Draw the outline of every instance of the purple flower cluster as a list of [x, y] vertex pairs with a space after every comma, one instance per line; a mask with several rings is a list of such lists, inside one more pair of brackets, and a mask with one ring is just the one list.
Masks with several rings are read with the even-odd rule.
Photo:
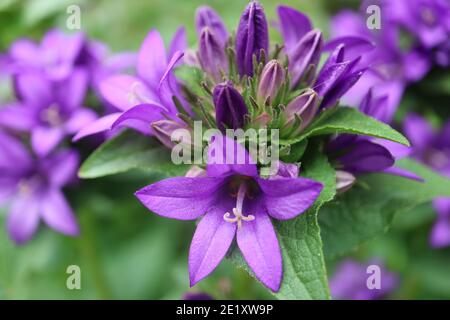
[[12, 239], [18, 243], [23, 243], [30, 239], [36, 230], [41, 219], [52, 228], [67, 235], [78, 235], [78, 225], [71, 209], [62, 192], [62, 188], [74, 181], [78, 167], [78, 153], [68, 145], [68, 139], [97, 118], [96, 113], [83, 105], [87, 93], [90, 86], [95, 91], [102, 79], [109, 74], [130, 65], [133, 60], [133, 54], [124, 54], [110, 58], [107, 50], [102, 44], [87, 40], [82, 33], [66, 34], [58, 30], [51, 30], [45, 35], [40, 43], [27, 39], [20, 39], [13, 43], [2, 59], [2, 67], [6, 77], [10, 78], [13, 85], [15, 99], [0, 107], [0, 202], [10, 207], [7, 221], [8, 231]]
[[[363, 62], [369, 65], [369, 69], [355, 87], [349, 91], [344, 100], [351, 105], [356, 105], [361, 102], [368, 89], [373, 87], [377, 95], [383, 95], [390, 86], [392, 92], [388, 109], [396, 108], [403, 92], [405, 85], [421, 80], [433, 66], [446, 68], [450, 66], [450, 44], [448, 40], [450, 36], [450, 3], [445, 0], [417, 0], [413, 1], [403, 0], [394, 1], [386, 0], [378, 0], [376, 1], [364, 1], [359, 12], [344, 10], [338, 13], [332, 20], [330, 29], [333, 40], [327, 46], [333, 46], [335, 42], [354, 42], [355, 37], [362, 38], [375, 44], [372, 50], [366, 52]], [[373, 12], [369, 9], [375, 5], [380, 8], [380, 22], [379, 29], [370, 30], [367, 25], [367, 21]], [[395, 109], [390, 111], [391, 116]]]

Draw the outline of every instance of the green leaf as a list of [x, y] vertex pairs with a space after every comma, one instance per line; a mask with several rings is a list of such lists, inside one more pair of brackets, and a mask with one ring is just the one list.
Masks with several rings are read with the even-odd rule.
[[[317, 151], [315, 152], [307, 152], [308, 155], [303, 162], [305, 176], [314, 180], [321, 181], [324, 185], [324, 189], [315, 204], [306, 212], [291, 220], [285, 221], [273, 221], [277, 232], [283, 258], [283, 279], [279, 292], [274, 294], [278, 299], [329, 299], [330, 296], [327, 279], [319, 227], [317, 220], [317, 213], [322, 204], [333, 199], [335, 192], [335, 171], [328, 162], [325, 156]], [[238, 249], [235, 249], [231, 255], [232, 261], [237, 265], [244, 268], [251, 273]]]
[[450, 180], [441, 176], [424, 166], [410, 159], [404, 159], [398, 162], [400, 167], [414, 172], [426, 180], [422, 183], [401, 177], [384, 174], [373, 174], [358, 178], [359, 182], [353, 188], [336, 198], [336, 200], [322, 208], [319, 215], [319, 222], [322, 233], [325, 254], [328, 259], [337, 257], [346, 254], [364, 242], [388, 230], [396, 213], [409, 211], [416, 206], [429, 201], [438, 196], [450, 196]]
[[307, 138], [320, 135], [343, 133], [363, 135], [386, 139], [409, 146], [408, 140], [401, 134], [386, 124], [380, 122], [375, 119], [364, 114], [354, 108], [340, 106], [335, 108], [329, 109], [323, 112], [306, 130], [301, 136], [294, 138], [281, 141], [281, 144], [295, 144]]
[[125, 172], [134, 169], [143, 169], [153, 173], [160, 174], [164, 176], [183, 175], [187, 169], [187, 165], [175, 165], [171, 160], [170, 155], [170, 151], [153, 138], [147, 137], [131, 131], [126, 131], [103, 144], [88, 157], [79, 170], [79, 176], [85, 179], [96, 178]]

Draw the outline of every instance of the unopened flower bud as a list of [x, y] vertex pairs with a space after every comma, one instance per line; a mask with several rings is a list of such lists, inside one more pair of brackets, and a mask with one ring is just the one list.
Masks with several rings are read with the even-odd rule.
[[220, 70], [225, 71], [227, 67], [227, 59], [223, 45], [219, 42], [215, 34], [207, 26], [201, 32], [198, 55], [200, 64], [204, 71], [213, 77], [216, 81], [220, 81], [221, 75]]
[[243, 128], [245, 121], [245, 117], [248, 113], [248, 109], [243, 98], [239, 92], [232, 86], [231, 82], [226, 82], [218, 85], [214, 88], [213, 97], [216, 113], [216, 122], [219, 129], [223, 131], [226, 129], [234, 129]]
[[318, 108], [318, 97], [316, 92], [312, 89], [308, 89], [307, 91], [295, 98], [290, 102], [286, 108], [285, 113], [287, 119], [286, 124], [287, 127], [292, 127], [295, 123], [297, 117], [302, 121], [292, 134], [297, 134], [304, 130], [311, 122], [314, 118], [317, 112]]
[[258, 89], [258, 98], [261, 102], [272, 101], [276, 96], [285, 79], [285, 72], [283, 68], [277, 60], [272, 60], [267, 63], [262, 72]]
[[263, 7], [257, 1], [253, 1], [247, 5], [247, 6], [241, 17], [236, 36], [236, 59], [239, 73], [242, 77], [244, 75], [253, 76], [253, 57], [255, 54], [258, 61], [259, 61], [261, 49], [268, 52], [269, 39], [267, 22]]

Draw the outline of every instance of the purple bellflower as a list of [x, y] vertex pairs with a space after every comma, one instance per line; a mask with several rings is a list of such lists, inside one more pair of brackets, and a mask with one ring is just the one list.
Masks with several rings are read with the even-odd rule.
[[41, 72], [50, 80], [62, 80], [71, 74], [85, 42], [85, 37], [82, 33], [66, 34], [59, 30], [54, 29], [49, 31], [44, 37], [39, 45], [28, 39], [21, 39], [13, 43], [8, 54], [11, 60], [11, 70], [13, 74], [32, 71]]
[[226, 41], [228, 40], [229, 36], [228, 32], [222, 20], [215, 10], [214, 10], [208, 6], [200, 6], [196, 11], [195, 22], [196, 26], [196, 30], [199, 37], [202, 33], [204, 28], [208, 28], [212, 34], [214, 34], [217, 39], [221, 44], [224, 47]]
[[[446, 177], [450, 178], [450, 120], [446, 123], [441, 131], [436, 132], [425, 119], [415, 114], [409, 114], [404, 121], [404, 133], [411, 142], [413, 150], [412, 156], [429, 166]], [[450, 245], [450, 198], [446, 197], [441, 197], [433, 200], [433, 206], [437, 213], [438, 217], [430, 236], [430, 241], [433, 247], [445, 247]]]
[[140, 48], [137, 60], [137, 76], [127, 75], [112, 75], [100, 83], [100, 90], [103, 98], [117, 109], [118, 111], [102, 117], [88, 125], [78, 132], [74, 139], [76, 141], [87, 136], [123, 126], [132, 128], [144, 134], [153, 135], [151, 123], [168, 118], [176, 121], [177, 108], [173, 100], [174, 96], [185, 106], [184, 100], [180, 93], [180, 89], [172, 70], [183, 57], [182, 50], [186, 47], [185, 32], [181, 27], [173, 38], [167, 54], [163, 40], [157, 31], [151, 31]]
[[253, 58], [255, 55], [258, 62], [260, 58], [261, 50], [264, 50], [267, 54], [269, 47], [269, 40], [268, 27], [263, 7], [257, 2], [257, 1], [253, 1], [248, 4], [241, 17], [236, 35], [236, 57], [239, 73], [241, 76], [245, 75], [252, 76], [254, 71], [253, 68]]
[[[206, 172], [195, 177], [178, 177], [166, 179], [148, 186], [136, 192], [137, 198], [150, 210], [161, 216], [182, 220], [194, 220], [201, 217], [190, 246], [189, 263], [190, 285], [194, 285], [212, 272], [227, 253], [235, 237], [239, 248], [248, 264], [260, 281], [273, 291], [279, 291], [282, 275], [282, 259], [276, 233], [271, 222], [271, 218], [279, 220], [291, 219], [302, 213], [314, 203], [322, 189], [321, 183], [298, 177], [298, 170], [281, 170], [286, 176], [279, 175], [268, 179], [260, 177], [256, 166], [245, 149], [237, 143], [229, 139], [216, 138], [211, 145]], [[236, 154], [244, 155], [244, 160], [237, 164]], [[214, 153], [224, 150], [217, 161]], [[228, 149], [233, 151], [227, 154]]]
[[67, 235], [74, 236], [80, 232], [74, 215], [61, 190], [65, 186], [75, 178], [78, 167], [78, 154], [71, 150], [63, 150], [44, 158], [33, 158], [19, 140], [5, 133], [0, 131], [0, 205], [5, 204], [9, 206], [9, 211], [7, 221], [7, 228], [10, 236], [17, 244], [23, 244], [31, 238], [37, 229], [41, 219], [49, 226], [57, 231]]
[[[345, 300], [376, 300], [384, 298], [394, 290], [395, 290], [398, 285], [399, 280], [397, 274], [394, 273], [387, 270], [384, 265], [378, 261], [373, 261], [365, 263], [361, 263], [353, 260], [348, 259], [343, 261], [337, 266], [334, 274], [329, 281], [331, 294], [334, 299]], [[371, 265], [377, 265], [380, 269], [380, 288], [375, 287], [371, 288], [368, 287], [368, 279], [371, 274], [367, 272], [367, 268]]]
[[31, 136], [31, 144], [36, 154], [40, 156], [46, 156], [68, 135], [73, 135], [84, 126], [96, 119], [96, 114], [91, 110], [82, 106], [88, 85], [88, 78], [85, 70], [73, 69], [71, 74], [62, 80], [54, 81], [49, 80], [43, 73], [34, 71], [21, 73], [15, 76], [15, 87], [19, 100], [0, 110], [0, 125], [9, 129], [22, 132], [29, 132]]

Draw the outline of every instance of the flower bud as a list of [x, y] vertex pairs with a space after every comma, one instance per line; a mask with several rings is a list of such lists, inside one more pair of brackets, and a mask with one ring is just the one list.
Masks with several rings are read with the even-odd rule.
[[225, 71], [227, 67], [227, 59], [223, 45], [219, 42], [215, 34], [206, 26], [201, 32], [198, 56], [199, 54], [199, 62], [204, 71], [213, 77], [216, 81], [220, 81], [221, 77], [220, 69], [221, 70]]
[[[178, 143], [182, 142], [190, 144], [191, 136], [190, 132], [186, 124], [170, 120], [160, 120], [152, 123], [151, 125], [154, 134], [156, 138], [168, 148], [172, 148]], [[182, 131], [178, 131], [175, 135], [174, 132], [179, 129], [185, 129]]]
[[228, 39], [229, 36], [225, 26], [217, 12], [208, 6], [202, 6], [197, 9], [196, 14], [195, 23], [196, 21], [196, 30], [199, 37], [200, 37], [203, 30], [206, 27], [210, 29], [212, 33], [214, 33], [218, 40], [221, 44], [223, 46]]
[[228, 128], [231, 129], [243, 128], [245, 121], [245, 117], [248, 113], [248, 110], [244, 100], [240, 93], [232, 86], [231, 82], [226, 82], [218, 85], [214, 88], [213, 97], [216, 113], [216, 122], [219, 129], [223, 131]]
[[295, 128], [293, 134], [297, 134], [301, 132], [305, 128], [309, 125], [314, 118], [317, 112], [318, 108], [318, 97], [316, 92], [312, 89], [308, 89], [307, 91], [295, 98], [290, 102], [286, 108], [285, 113], [287, 119], [286, 126], [291, 128], [295, 123], [297, 117], [301, 119], [301, 123], [300, 123], [298, 128]]
[[268, 100], [269, 103], [275, 98], [280, 88], [284, 82], [285, 78], [285, 72], [283, 68], [277, 60], [272, 60], [267, 63], [262, 72], [258, 89], [258, 97], [260, 101], [264, 102]]
[[305, 34], [294, 48], [289, 54], [289, 69], [292, 79], [292, 88], [296, 88], [303, 78], [309, 85], [312, 77], [308, 77], [308, 74], [313, 74], [319, 62], [323, 40], [322, 37], [322, 33], [318, 30], [312, 30]]
[[267, 22], [263, 7], [258, 2], [254, 1], [249, 3], [241, 17], [236, 36], [236, 59], [239, 73], [242, 77], [244, 75], [253, 76], [253, 57], [255, 54], [258, 62], [260, 58], [260, 53], [262, 49], [268, 52], [268, 48], [269, 42]]

